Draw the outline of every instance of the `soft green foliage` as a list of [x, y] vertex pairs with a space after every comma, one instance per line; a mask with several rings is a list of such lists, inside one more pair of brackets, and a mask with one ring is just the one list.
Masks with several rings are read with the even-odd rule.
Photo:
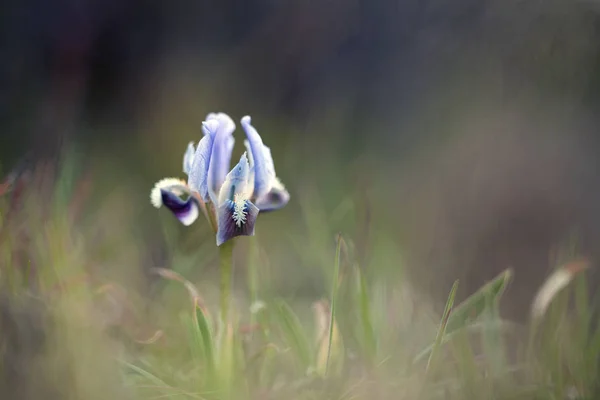
[[[275, 291], [270, 277], [278, 265], [271, 265], [258, 236], [234, 241], [233, 257], [222, 252], [220, 266], [232, 266], [221, 283], [227, 293], [219, 293], [218, 274], [206, 267], [218, 257], [217, 249], [200, 245], [202, 256], [174, 254], [172, 269], [182, 275], [161, 271], [156, 278], [161, 286], [159, 298], [148, 299], [135, 266], [140, 254], [126, 252], [136, 245], [111, 248], [111, 243], [127, 236], [116, 230], [98, 240], [99, 228], [128, 225], [127, 211], [98, 207], [84, 222], [70, 215], [78, 184], [73, 164], [66, 164], [53, 194], [44, 193], [36, 186], [22, 201], [22, 208], [10, 214], [8, 199], [3, 197], [0, 212], [1, 289], [12, 306], [29, 298], [39, 299], [30, 306], [46, 314], [43, 325], [30, 328], [43, 331], [44, 341], [37, 354], [24, 364], [29, 368], [28, 395], [48, 393], [49, 387], [67, 399], [416, 399], [561, 399], [594, 398], [600, 355], [600, 328], [595, 321], [584, 273], [579, 274], [572, 285], [552, 299], [551, 307], [535, 327], [517, 326], [501, 319], [498, 307], [513, 275], [508, 269], [455, 307], [454, 303], [458, 282], [453, 285], [441, 315], [429, 315], [422, 303], [412, 315], [405, 296], [410, 284], [373, 269], [373, 261], [384, 258], [400, 259], [397, 253], [374, 254], [371, 264], [356, 257], [357, 238], [342, 233], [334, 243], [323, 223], [329, 218], [316, 207], [303, 207], [307, 239], [293, 242], [300, 255], [318, 271], [329, 300], [307, 299]], [[0, 328], [4, 364], [14, 342], [7, 327]], [[27, 253], [36, 268], [30, 267], [19, 251], [22, 234], [27, 234]], [[117, 259], [132, 262], [110, 268], [116, 257], [112, 252], [122, 252]], [[346, 199], [341, 214], [356, 206]], [[55, 206], [46, 211], [46, 195], [51, 197]], [[200, 258], [204, 263], [195, 276], [193, 267]], [[574, 309], [568, 308], [570, 295], [574, 294]], [[386, 248], [384, 240], [373, 252]], [[4, 387], [16, 383], [3, 380]], [[150, 311], [141, 311], [146, 303]]]

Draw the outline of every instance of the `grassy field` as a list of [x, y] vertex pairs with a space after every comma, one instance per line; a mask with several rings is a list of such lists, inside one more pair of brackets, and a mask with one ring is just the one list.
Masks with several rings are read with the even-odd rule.
[[[412, 287], [402, 271], [402, 253], [383, 232], [369, 227], [370, 206], [352, 193], [345, 196], [327, 213], [316, 190], [293, 195], [290, 214], [259, 215], [256, 237], [239, 237], [219, 251], [209, 230], [201, 227], [182, 228], [166, 210], [153, 211], [147, 199], [150, 189], [131, 177], [115, 183], [103, 169], [104, 177], [90, 178], [80, 159], [65, 156], [57, 169], [37, 167], [22, 187], [16, 184], [2, 195], [0, 209], [0, 307], [1, 391], [3, 399], [389, 399], [597, 399], [598, 361], [600, 357], [600, 332], [593, 318], [595, 309], [586, 284], [585, 261], [578, 261], [576, 248], [567, 244], [555, 272], [532, 306], [530, 321], [524, 325], [501, 319], [499, 309], [505, 290], [515, 277], [509, 268], [461, 303], [454, 299], [461, 282], [447, 282], [447, 304], [442, 309]], [[232, 288], [219, 282], [226, 263], [233, 268]], [[163, 250], [165, 265], [156, 264], [150, 254]], [[151, 242], [153, 228], [166, 242]]]

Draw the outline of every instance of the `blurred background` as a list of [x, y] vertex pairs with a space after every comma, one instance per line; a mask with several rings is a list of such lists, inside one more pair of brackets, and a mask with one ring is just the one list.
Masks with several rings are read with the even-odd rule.
[[[269, 257], [276, 289], [312, 298], [326, 291], [320, 257], [311, 258], [298, 242], [332, 250], [334, 233], [341, 231], [354, 239], [370, 269], [411, 278], [411, 282], [443, 300], [454, 278], [461, 278], [460, 295], [464, 296], [507, 267], [516, 268], [505, 313], [519, 319], [553, 263], [556, 245], [576, 234], [581, 253], [595, 260], [600, 256], [599, 118], [600, 92], [600, 4], [596, 0], [550, 1], [484, 0], [331, 0], [327, 1], [221, 0], [122, 1], [109, 0], [3, 1], [1, 19], [0, 161], [6, 174], [27, 154], [32, 162], [55, 159], [64, 145], [75, 148], [82, 165], [94, 171], [92, 180], [98, 202], [119, 190], [122, 196], [111, 205], [127, 216], [106, 229], [128, 236], [146, 258], [139, 263], [158, 266], [171, 263], [173, 252], [190, 253], [203, 241], [212, 242], [208, 228], [199, 223], [187, 230], [150, 206], [147, 196], [154, 182], [165, 176], [181, 176], [181, 158], [188, 142], [200, 140], [200, 124], [208, 112], [225, 111], [236, 121], [248, 113], [273, 154], [278, 175], [290, 190], [293, 199], [285, 210], [261, 217], [258, 236]], [[201, 256], [213, 258], [217, 250], [208, 248]], [[240, 131], [236, 152], [242, 152]]]

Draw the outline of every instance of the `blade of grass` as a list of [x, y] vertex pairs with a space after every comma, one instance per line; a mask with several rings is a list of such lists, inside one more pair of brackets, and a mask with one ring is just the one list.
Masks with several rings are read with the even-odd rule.
[[[177, 388], [170, 385], [155, 375], [148, 371], [135, 365], [125, 361], [120, 362], [128, 369], [152, 383], [155, 386], [151, 386], [151, 388], [160, 390], [163, 394], [163, 396], [172, 396], [180, 394], [190, 398], [198, 399], [203, 400], [204, 398], [196, 394], [187, 392], [182, 389]], [[135, 385], [141, 387], [149, 387], [147, 386], [143, 386]]]
[[325, 371], [325, 375], [329, 374], [328, 373], [331, 360], [331, 354], [333, 339], [335, 323], [336, 297], [337, 297], [339, 273], [340, 269], [340, 260], [341, 248], [343, 243], [343, 239], [339, 233], [337, 237], [337, 242], [335, 258], [334, 263], [334, 273], [332, 281], [331, 306], [330, 307], [329, 334], [328, 341], [327, 358]]
[[362, 328], [363, 352], [366, 359], [370, 366], [373, 366], [377, 357], [377, 344], [375, 336], [370, 307], [370, 303], [368, 289], [366, 280], [360, 268], [356, 268], [358, 300], [360, 312], [360, 325]]
[[442, 318], [436, 335], [435, 341], [426, 366], [426, 373], [431, 374], [435, 366], [434, 362], [438, 356], [439, 351], [441, 347], [442, 341], [446, 333], [446, 328], [448, 324], [450, 314], [452, 310], [454, 302], [455, 296], [459, 281], [457, 279], [453, 285], [449, 294]]
[[442, 341], [446, 333], [446, 329], [453, 306], [456, 292], [459, 283], [457, 279], [451, 288], [436, 336], [435, 341], [426, 366], [423, 382], [418, 398], [422, 397], [424, 393], [425, 387], [429, 380], [434, 375], [437, 365], [437, 361], [439, 357], [439, 352], [441, 348]]
[[486, 309], [491, 304], [497, 304], [501, 296], [504, 292], [511, 279], [513, 274], [511, 269], [507, 269], [500, 274], [491, 281], [486, 284], [456, 307], [449, 319], [446, 329], [448, 333], [455, 331], [464, 327], [470, 322], [479, 317]]
[[461, 386], [464, 394], [464, 398], [476, 398], [475, 394], [477, 393], [478, 383], [482, 376], [480, 369], [477, 364], [476, 359], [471, 346], [469, 342], [468, 331], [465, 329], [453, 332], [454, 339], [450, 348], [457, 362], [458, 372], [462, 379]]
[[236, 373], [239, 365], [243, 368], [240, 357], [238, 358], [239, 352], [237, 346], [239, 342], [237, 337], [234, 333], [235, 330], [232, 322], [228, 321], [219, 331], [217, 342], [218, 357], [215, 360], [216, 370], [219, 386], [219, 392], [226, 398], [232, 398], [234, 392], [243, 390], [244, 382], [240, 379], [236, 379]]
[[199, 307], [196, 306], [194, 316], [194, 328], [193, 333], [196, 344], [201, 349], [207, 374], [206, 375], [206, 381], [210, 383], [214, 382], [215, 374], [215, 342], [212, 333], [209, 321], [203, 310]]
[[[485, 329], [483, 334], [481, 337], [484, 353], [489, 361], [488, 366], [492, 377], [500, 376], [507, 368], [506, 351], [500, 329]], [[482, 323], [488, 326], [493, 326], [496, 321], [500, 320], [498, 305], [497, 303], [495, 304], [489, 304], [482, 316]]]
[[309, 344], [310, 343], [297, 316], [287, 304], [283, 301], [278, 301], [275, 308], [277, 312], [276, 315], [278, 317], [284, 338], [287, 344], [296, 355], [295, 359], [300, 365], [304, 373], [312, 364], [312, 355], [313, 353]]
[[[485, 334], [485, 331], [492, 330], [503, 330], [511, 328], [516, 328], [516, 325], [503, 320], [496, 320], [492, 323], [474, 322], [466, 326], [462, 329], [451, 332], [447, 330], [441, 344], [446, 344], [461, 336], [464, 331], [465, 334], [474, 333], [478, 333]], [[413, 359], [413, 363], [418, 363], [424, 360], [428, 356], [429, 356], [435, 344], [431, 344], [418, 353]]]

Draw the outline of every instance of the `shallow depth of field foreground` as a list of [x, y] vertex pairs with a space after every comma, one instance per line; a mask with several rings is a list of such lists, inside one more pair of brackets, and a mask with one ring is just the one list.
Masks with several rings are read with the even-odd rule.
[[[67, 150], [56, 165], [41, 164], [20, 175], [2, 197], [0, 249], [2, 256], [1, 284], [2, 392], [6, 399], [205, 399], [475, 399], [564, 399], [595, 398], [600, 339], [586, 277], [590, 263], [578, 254], [576, 234], [557, 244], [546, 282], [532, 292], [532, 304], [520, 304], [527, 319], [519, 324], [503, 318], [502, 304], [511, 302], [510, 293], [519, 272], [508, 268], [471, 293], [462, 292], [460, 280], [440, 285], [439, 297], [412, 286], [401, 249], [393, 242], [395, 225], [378, 229], [389, 216], [359, 190], [344, 192], [326, 213], [327, 204], [311, 186], [289, 185], [292, 196], [288, 212], [259, 214], [255, 236], [239, 236], [218, 248], [207, 220], [185, 227], [164, 208], [157, 210], [149, 206], [148, 189], [133, 182], [104, 180], [100, 174], [105, 167], [83, 166], [82, 158]], [[222, 283], [224, 263], [234, 267], [230, 285]], [[369, 193], [380, 193], [376, 181]], [[155, 218], [144, 226], [139, 221]]]

